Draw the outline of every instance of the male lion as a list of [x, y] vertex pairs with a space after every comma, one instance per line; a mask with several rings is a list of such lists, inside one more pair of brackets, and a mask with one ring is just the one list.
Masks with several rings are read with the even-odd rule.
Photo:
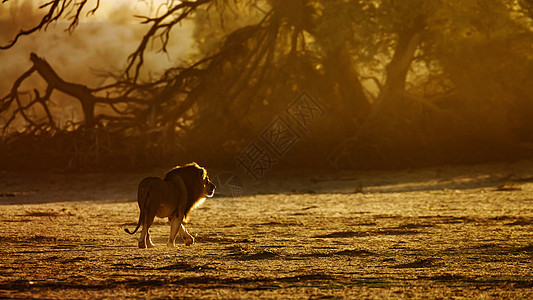
[[210, 180], [205, 169], [193, 162], [184, 166], [179, 166], [174, 168], [167, 173], [164, 179], [156, 177], [149, 177], [145, 178], [139, 183], [138, 190], [138, 203], [140, 211], [139, 220], [135, 229], [132, 233], [127, 229], [124, 230], [130, 234], [135, 234], [142, 224], [142, 229], [138, 244], [139, 248], [154, 247], [149, 234], [149, 228], [153, 223], [155, 216], [163, 218], [168, 217], [171, 227], [170, 235], [167, 244], [170, 247], [175, 247], [175, 241], [178, 231], [187, 246], [194, 244], [194, 239], [186, 230], [182, 222], [187, 219], [189, 212], [202, 203], [206, 197], [212, 197], [215, 190], [215, 186]]

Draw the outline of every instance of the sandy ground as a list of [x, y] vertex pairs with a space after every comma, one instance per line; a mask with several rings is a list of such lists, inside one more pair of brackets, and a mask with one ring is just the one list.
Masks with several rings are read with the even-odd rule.
[[134, 173], [92, 173], [88, 174], [56, 173], [0, 173], [0, 298], [220, 298], [224, 299], [255, 298], [310, 298], [314, 299], [349, 298], [380, 299], [384, 298], [533, 299], [533, 161], [486, 165], [456, 166], [389, 172], [314, 171], [272, 172], [254, 184], [242, 180], [243, 197], [232, 197], [224, 181], [218, 190], [223, 195], [208, 199], [191, 217], [187, 228], [197, 239], [193, 246], [170, 249], [165, 246], [170, 226], [161, 218], [151, 229], [157, 247], [152, 249], [136, 249], [138, 235], [130, 236], [122, 229], [133, 228], [137, 221], [136, 186], [148, 174], [162, 176], [165, 170]]

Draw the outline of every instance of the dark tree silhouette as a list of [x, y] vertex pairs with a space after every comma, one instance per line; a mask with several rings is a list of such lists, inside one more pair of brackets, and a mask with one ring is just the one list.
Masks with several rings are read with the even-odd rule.
[[[358, 166], [412, 164], [418, 161], [457, 161], [502, 154], [484, 150], [491, 145], [515, 145], [533, 142], [531, 135], [523, 134], [533, 127], [529, 113], [533, 113], [531, 82], [533, 60], [530, 56], [533, 38], [531, 1], [483, 0], [467, 6], [461, 1], [386, 0], [374, 1], [269, 0], [263, 1], [196, 0], [192, 1], [170, 1], [163, 5], [156, 16], [141, 16], [141, 23], [149, 26], [137, 47], [129, 56], [123, 73], [113, 74], [114, 84], [93, 88], [61, 78], [45, 60], [31, 53], [32, 67], [18, 78], [0, 104], [0, 112], [8, 120], [4, 126], [4, 138], [8, 138], [9, 126], [18, 116], [26, 121], [28, 135], [95, 129], [131, 137], [141, 137], [169, 153], [193, 153], [218, 160], [234, 156], [263, 131], [300, 91], [305, 90], [321, 101], [327, 116], [312, 130], [291, 159], [299, 164], [314, 165], [319, 158], [330, 157], [323, 164]], [[195, 20], [195, 37], [200, 50], [195, 61], [169, 68], [159, 76], [146, 79], [141, 77], [148, 45], [155, 41], [165, 53], [174, 28], [186, 20]], [[28, 29], [22, 29], [7, 45], [0, 45], [0, 49], [9, 49], [27, 35], [34, 34], [60, 19], [69, 19], [67, 31], [75, 30], [82, 17], [91, 15], [99, 8], [100, 2], [89, 8], [87, 1], [51, 0], [39, 8], [45, 12], [39, 23]], [[83, 111], [84, 122], [60, 129], [47, 105], [54, 90], [62, 91], [78, 100]], [[36, 73], [45, 80], [47, 87], [43, 95], [36, 89], [30, 94], [18, 90], [22, 82]], [[35, 105], [42, 106], [44, 119], [31, 118], [26, 112]], [[97, 114], [94, 109], [96, 104], [105, 104], [110, 109]], [[244, 25], [234, 21], [235, 16], [249, 16]]]

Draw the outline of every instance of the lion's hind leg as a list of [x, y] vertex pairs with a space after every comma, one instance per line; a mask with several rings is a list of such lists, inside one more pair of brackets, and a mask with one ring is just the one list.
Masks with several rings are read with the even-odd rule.
[[149, 231], [149, 226], [144, 225], [140, 235], [138, 243], [138, 247], [142, 249], [147, 248], [151, 248], [155, 246], [152, 242], [151, 239]]
[[145, 243], [148, 248], [152, 248], [155, 247], [155, 246], [152, 241], [151, 238], [149, 231], [147, 231], [145, 242]]
[[145, 205], [143, 223], [143, 228], [139, 240], [139, 245], [138, 243], [139, 248], [151, 248], [155, 246], [151, 240], [149, 229], [153, 223], [159, 207], [161, 194], [158, 190], [151, 190], [147, 196], [147, 200]]
[[150, 226], [153, 224], [153, 217], [151, 220], [147, 221], [143, 224], [143, 228], [140, 235], [138, 244], [139, 248], [152, 248], [156, 246], [152, 243], [151, 237], [149, 231]]

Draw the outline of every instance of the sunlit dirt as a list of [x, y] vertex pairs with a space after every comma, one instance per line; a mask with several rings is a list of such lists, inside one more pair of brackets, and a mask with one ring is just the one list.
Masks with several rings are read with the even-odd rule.
[[0, 298], [127, 298], [166, 297], [179, 298], [273, 298], [466, 298], [531, 299], [533, 295], [533, 163], [529, 161], [505, 164], [447, 167], [389, 172], [327, 172], [323, 171], [273, 172], [255, 184], [243, 184], [244, 196], [236, 198], [216, 196], [192, 213], [187, 229], [196, 237], [196, 244], [186, 248], [181, 241], [175, 250], [165, 247], [169, 226], [161, 219], [151, 228], [156, 249], [138, 249], [136, 238], [125, 233], [124, 228], [132, 229], [137, 222], [136, 185], [142, 177], [149, 174], [161, 176], [164, 170], [134, 173], [50, 174], [42, 173], [0, 173], [0, 253]]

